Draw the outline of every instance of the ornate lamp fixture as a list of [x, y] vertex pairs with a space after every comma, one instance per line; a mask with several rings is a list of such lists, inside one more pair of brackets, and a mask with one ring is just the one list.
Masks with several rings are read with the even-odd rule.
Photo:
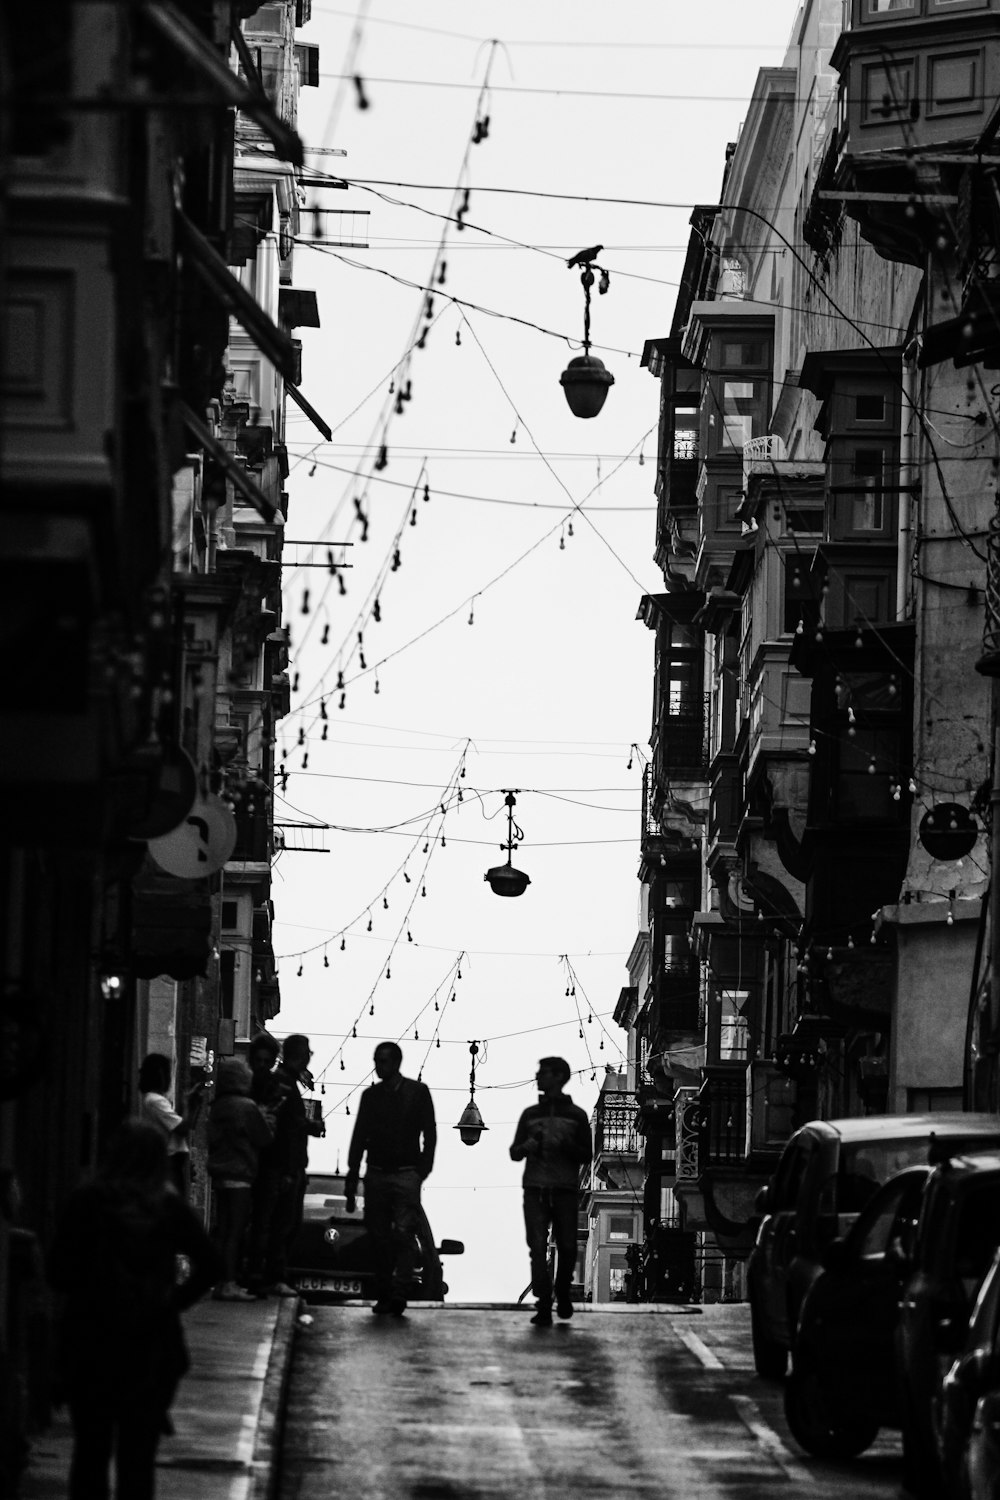
[[[581, 283], [584, 289], [585, 306], [584, 321], [584, 355], [573, 358], [559, 378], [573, 415], [585, 419], [597, 416], [604, 405], [609, 388], [614, 382], [614, 377], [606, 368], [600, 359], [590, 354], [590, 315], [591, 289], [595, 281], [594, 264], [603, 246], [594, 246], [575, 255], [568, 262], [569, 267], [582, 266]], [[609, 280], [608, 272], [598, 267], [600, 272], [599, 293], [603, 294], [608, 290]]]
[[475, 1102], [475, 1074], [476, 1058], [479, 1050], [477, 1042], [473, 1041], [470, 1045], [471, 1062], [470, 1079], [470, 1099], [462, 1114], [458, 1123], [454, 1128], [458, 1130], [463, 1143], [470, 1146], [478, 1143], [483, 1132], [489, 1128], [484, 1123], [478, 1107]]
[[508, 897], [519, 897], [531, 882], [527, 875], [513, 867], [511, 861], [511, 853], [519, 846], [514, 840], [515, 833], [518, 840], [523, 840], [523, 832], [513, 820], [513, 810], [516, 800], [513, 792], [507, 791], [504, 799], [508, 810], [508, 835], [507, 842], [499, 847], [507, 851], [507, 864], [489, 869], [484, 876], [484, 880], [490, 883], [492, 891], [498, 895]]

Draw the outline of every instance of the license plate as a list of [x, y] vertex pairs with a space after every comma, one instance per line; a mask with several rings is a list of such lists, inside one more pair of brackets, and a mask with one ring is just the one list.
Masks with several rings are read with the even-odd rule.
[[344, 1295], [360, 1295], [362, 1291], [361, 1281], [352, 1279], [333, 1278], [318, 1276], [300, 1276], [296, 1282], [300, 1292], [327, 1292]]

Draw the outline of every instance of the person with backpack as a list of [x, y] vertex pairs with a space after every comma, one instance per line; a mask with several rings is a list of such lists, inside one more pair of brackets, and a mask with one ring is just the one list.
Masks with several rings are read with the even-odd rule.
[[[68, 1491], [69, 1500], [98, 1500], [109, 1495], [109, 1469], [115, 1457], [118, 1500], [152, 1500], [155, 1490], [155, 1458], [160, 1435], [171, 1430], [169, 1412], [178, 1384], [190, 1365], [179, 1314], [206, 1293], [223, 1270], [221, 1259], [197, 1217], [168, 1180], [167, 1146], [163, 1133], [145, 1122], [129, 1121], [114, 1134], [95, 1178], [71, 1195], [59, 1221], [47, 1259], [48, 1280], [58, 1296], [56, 1401], [68, 1404], [74, 1436]], [[179, 1256], [187, 1263], [185, 1279], [178, 1277]]]

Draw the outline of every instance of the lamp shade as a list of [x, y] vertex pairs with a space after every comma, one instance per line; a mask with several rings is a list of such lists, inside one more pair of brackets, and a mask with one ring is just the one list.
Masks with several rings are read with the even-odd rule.
[[467, 1145], [473, 1145], [477, 1144], [483, 1131], [489, 1129], [484, 1123], [478, 1107], [473, 1096], [470, 1100], [463, 1112], [458, 1123], [454, 1128], [459, 1131], [462, 1142]]
[[560, 376], [560, 382], [573, 415], [579, 418], [587, 419], [597, 416], [604, 405], [609, 388], [614, 382], [614, 377], [599, 358], [588, 354], [573, 358]]
[[490, 883], [492, 891], [499, 896], [516, 897], [522, 895], [530, 883], [530, 877], [515, 868], [509, 863], [491, 868], [484, 876], [484, 880]]

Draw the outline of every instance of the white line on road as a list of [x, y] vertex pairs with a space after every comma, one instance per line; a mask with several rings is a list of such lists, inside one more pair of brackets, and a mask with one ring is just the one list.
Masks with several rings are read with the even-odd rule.
[[688, 1349], [702, 1364], [706, 1369], [720, 1370], [724, 1368], [723, 1363], [714, 1353], [696, 1334], [686, 1331], [681, 1331], [678, 1336]]
[[733, 1394], [730, 1398], [741, 1420], [760, 1445], [789, 1478], [800, 1480], [809, 1477], [809, 1472], [792, 1451], [788, 1449], [764, 1418], [756, 1403], [748, 1396]]

